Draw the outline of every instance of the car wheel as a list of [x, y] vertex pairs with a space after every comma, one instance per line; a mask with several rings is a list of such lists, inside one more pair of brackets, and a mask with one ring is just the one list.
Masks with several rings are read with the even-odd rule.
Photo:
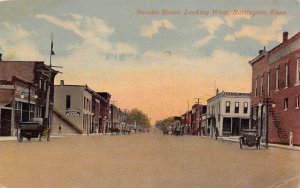
[[23, 137], [20, 136], [18, 139], [19, 142], [22, 142], [23, 141]]
[[242, 139], [240, 139], [240, 149], [242, 149]]

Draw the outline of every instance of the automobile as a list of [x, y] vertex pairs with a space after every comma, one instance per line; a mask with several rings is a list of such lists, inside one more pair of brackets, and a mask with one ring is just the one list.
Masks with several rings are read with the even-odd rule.
[[244, 130], [243, 129], [242, 134], [239, 139], [240, 143], [240, 149], [243, 149], [243, 146], [246, 146], [251, 147], [256, 146], [256, 149], [260, 149], [260, 141], [261, 137], [259, 135], [256, 130], [246, 129], [248, 130]]
[[170, 132], [166, 129], [163, 130], [163, 135], [168, 135], [169, 133]]
[[17, 140], [20, 142], [24, 141], [23, 140], [23, 138], [27, 138], [28, 142], [29, 141], [33, 138], [39, 138], [39, 141], [41, 141], [42, 137], [45, 137], [47, 140], [48, 142], [50, 139], [50, 129], [47, 128], [43, 126], [37, 122], [21, 122], [18, 127], [17, 136]]

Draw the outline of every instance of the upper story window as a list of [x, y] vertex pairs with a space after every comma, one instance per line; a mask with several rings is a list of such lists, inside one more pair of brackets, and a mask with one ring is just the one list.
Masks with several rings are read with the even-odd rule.
[[84, 96], [83, 100], [84, 98], [83, 103], [83, 108], [86, 109], [86, 98]]
[[285, 88], [288, 88], [289, 82], [289, 62], [287, 61], [285, 65]]
[[244, 111], [243, 109], [244, 114], [247, 114], [248, 112], [248, 102], [244, 102]]
[[298, 56], [297, 59], [297, 64], [296, 77], [296, 83], [299, 84], [300, 84], [300, 56]]
[[264, 75], [262, 75], [261, 80], [260, 94], [263, 95], [264, 85]]
[[39, 80], [39, 89], [42, 89], [42, 80]]
[[284, 111], [287, 111], [288, 109], [288, 98], [285, 98], [284, 101]]
[[276, 85], [275, 86], [276, 91], [279, 90], [279, 68], [280, 67], [276, 68], [275, 82]]
[[295, 101], [295, 108], [298, 109], [299, 109], [300, 103], [299, 96], [296, 96]]
[[66, 109], [70, 109], [71, 107], [71, 97], [72, 96], [68, 95], [66, 97]]
[[230, 113], [230, 101], [226, 101], [225, 113]]
[[45, 92], [47, 89], [47, 81], [44, 81], [44, 88], [43, 88]]
[[267, 94], [269, 97], [270, 93], [270, 70], [267, 74]]
[[235, 113], [239, 113], [239, 102], [235, 102]]
[[258, 88], [257, 90], [258, 84], [258, 78], [256, 78], [255, 81], [255, 92], [254, 90], [255, 94], [255, 98], [256, 97], [258, 93]]

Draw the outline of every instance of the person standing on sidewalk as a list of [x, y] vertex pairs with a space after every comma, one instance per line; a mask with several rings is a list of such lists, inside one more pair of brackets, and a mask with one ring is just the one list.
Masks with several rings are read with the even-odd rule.
[[218, 135], [219, 137], [219, 132], [217, 127], [216, 126], [215, 135], [215, 139], [217, 140]]
[[293, 146], [293, 133], [294, 132], [290, 131], [289, 136], [289, 146]]
[[59, 126], [58, 130], [58, 134], [62, 134], [61, 130], [61, 126]]

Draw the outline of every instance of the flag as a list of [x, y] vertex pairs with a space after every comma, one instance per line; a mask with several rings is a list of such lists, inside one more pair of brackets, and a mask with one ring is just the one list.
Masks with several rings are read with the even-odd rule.
[[56, 54], [54, 52], [53, 49], [53, 35], [51, 33], [51, 56]]

